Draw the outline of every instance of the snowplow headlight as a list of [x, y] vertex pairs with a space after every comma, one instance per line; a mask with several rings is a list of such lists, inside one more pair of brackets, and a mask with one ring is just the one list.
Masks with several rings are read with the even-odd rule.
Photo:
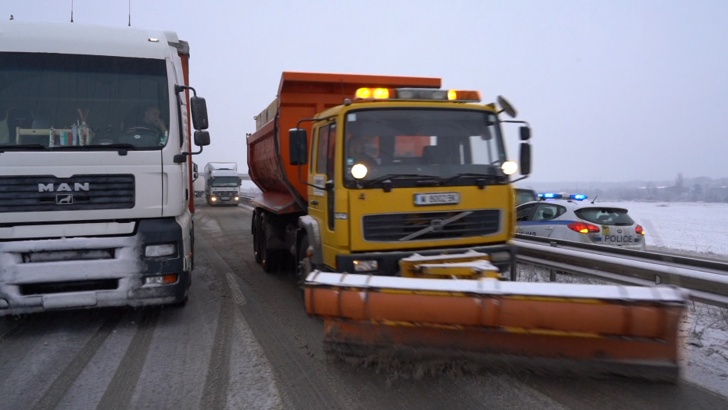
[[365, 164], [358, 163], [353, 166], [352, 165], [351, 172], [352, 176], [356, 179], [360, 179], [364, 178], [367, 174], [368, 173], [368, 169]]
[[355, 272], [369, 272], [378, 270], [378, 260], [353, 260], [353, 264]]
[[145, 247], [145, 257], [158, 257], [174, 255], [176, 254], [176, 244], [172, 243], [173, 244], [167, 244], [149, 245]]
[[518, 165], [513, 161], [506, 161], [502, 164], [501, 168], [505, 175], [511, 175], [515, 174], [518, 168]]

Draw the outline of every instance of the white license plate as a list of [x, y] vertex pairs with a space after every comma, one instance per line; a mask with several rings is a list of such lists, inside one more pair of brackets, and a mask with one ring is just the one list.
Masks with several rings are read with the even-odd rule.
[[460, 197], [459, 193], [454, 192], [452, 193], [432, 193], [416, 194], [414, 198], [414, 205], [428, 205], [451, 204], [456, 204], [460, 202]]

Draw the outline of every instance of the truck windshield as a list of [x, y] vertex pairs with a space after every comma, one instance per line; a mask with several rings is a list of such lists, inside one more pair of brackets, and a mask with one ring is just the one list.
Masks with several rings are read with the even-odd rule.
[[221, 176], [212, 178], [211, 186], [216, 187], [239, 187], [239, 178], [232, 176]]
[[[451, 185], [471, 184], [475, 178], [490, 184], [508, 180], [499, 168], [506, 159], [505, 148], [495, 113], [469, 109], [395, 108], [379, 108], [347, 112], [345, 130], [345, 147], [344, 166], [345, 184], [353, 187], [355, 181], [351, 171], [355, 164], [364, 164], [368, 171], [361, 182], [372, 181], [384, 178], [395, 184], [406, 185], [419, 184], [411, 175], [422, 175], [424, 183], [431, 184], [435, 181]], [[398, 178], [397, 175], [406, 175], [408, 178]]]
[[0, 53], [0, 147], [16, 150], [40, 150], [107, 149], [111, 146], [120, 146], [135, 149], [159, 149], [167, 143], [169, 121], [169, 100], [165, 61], [104, 56], [70, 55], [43, 53]]

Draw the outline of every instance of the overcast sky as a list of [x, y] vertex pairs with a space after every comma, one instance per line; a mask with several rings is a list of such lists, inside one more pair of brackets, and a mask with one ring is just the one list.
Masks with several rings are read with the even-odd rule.
[[[207, 98], [212, 142], [195, 161], [201, 166], [210, 161], [237, 161], [241, 170], [248, 169], [244, 135], [255, 130], [254, 117], [275, 98], [282, 71], [300, 71], [442, 77], [444, 88], [479, 89], [487, 103], [504, 94], [532, 127], [534, 158], [532, 182], [575, 181], [600, 182], [674, 180], [679, 172], [685, 177], [728, 178], [728, 0], [674, 1], [589, 1], [397, 0], [235, 1], [143, 0], [104, 0], [0, 0], [0, 18], [44, 22], [70, 22], [79, 23], [127, 26], [131, 9], [131, 26], [176, 31], [191, 47], [191, 81], [200, 96]], [[517, 134], [509, 135], [510, 158], [517, 158]]]

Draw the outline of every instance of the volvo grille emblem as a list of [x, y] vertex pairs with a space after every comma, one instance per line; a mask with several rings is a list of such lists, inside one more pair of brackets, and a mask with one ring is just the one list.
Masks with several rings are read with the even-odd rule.
[[430, 225], [433, 231], [437, 232], [443, 230], [444, 226], [445, 225], [443, 221], [438, 219], [435, 219], [430, 222]]
[[60, 194], [56, 195], [56, 204], [63, 205], [73, 204], [73, 199], [74, 199], [72, 194]]

